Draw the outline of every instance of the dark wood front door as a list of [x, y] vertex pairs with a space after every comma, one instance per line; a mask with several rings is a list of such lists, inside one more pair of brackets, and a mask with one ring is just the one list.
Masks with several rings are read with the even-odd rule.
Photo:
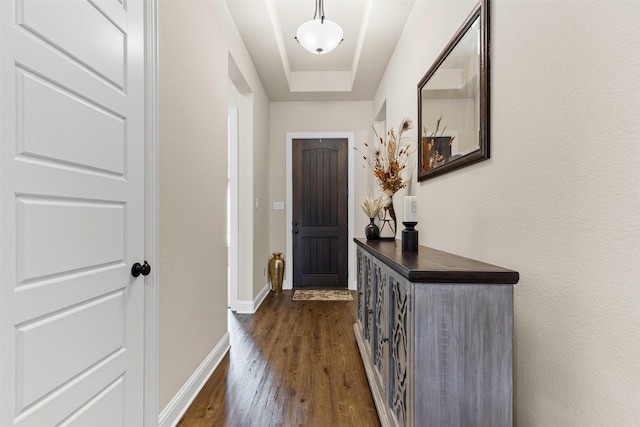
[[293, 284], [295, 288], [334, 289], [348, 287], [348, 167], [347, 139], [293, 139], [293, 272]]

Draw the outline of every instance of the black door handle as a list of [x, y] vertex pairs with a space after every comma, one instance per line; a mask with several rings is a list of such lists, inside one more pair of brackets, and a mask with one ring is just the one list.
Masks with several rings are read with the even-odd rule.
[[300, 231], [298, 229], [294, 229], [293, 232], [295, 234], [296, 234]]
[[146, 276], [150, 274], [151, 268], [147, 261], [145, 260], [143, 265], [137, 262], [133, 264], [131, 271], [131, 273], [133, 277], [137, 277], [141, 275]]

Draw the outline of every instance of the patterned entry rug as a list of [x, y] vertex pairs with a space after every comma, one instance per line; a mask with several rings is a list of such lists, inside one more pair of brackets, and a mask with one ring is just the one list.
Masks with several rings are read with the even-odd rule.
[[295, 290], [293, 297], [293, 300], [312, 300], [335, 301], [342, 301], [353, 300], [352, 293], [348, 290]]

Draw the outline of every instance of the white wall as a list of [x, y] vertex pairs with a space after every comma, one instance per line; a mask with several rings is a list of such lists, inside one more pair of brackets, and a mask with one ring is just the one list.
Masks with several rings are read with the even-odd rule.
[[[252, 128], [255, 134], [268, 135], [268, 100], [242, 41], [233, 24], [224, 2], [206, 1], [161, 0], [159, 4], [160, 152], [160, 409], [164, 408], [186, 383], [227, 332], [227, 267], [226, 228], [228, 69], [228, 57], [230, 52], [253, 93]], [[254, 169], [253, 180], [267, 181], [268, 176], [264, 169]], [[266, 144], [263, 138], [254, 139], [254, 145]], [[255, 238], [268, 239], [268, 231]], [[258, 191], [265, 198], [261, 187]]]
[[[491, 159], [418, 184], [420, 243], [520, 271], [520, 279], [515, 288], [515, 414], [518, 426], [636, 426], [640, 417], [640, 285], [640, 146], [638, 142], [640, 101], [640, 1], [534, 1], [492, 0], [491, 19]], [[451, 1], [418, 1], [374, 100], [374, 111], [387, 101], [387, 123], [395, 124], [404, 115], [416, 116], [416, 84], [467, 15], [475, 2]]]
[[[261, 98], [256, 98], [254, 105], [253, 121], [254, 125], [253, 142], [253, 160], [252, 164], [253, 174], [253, 194], [254, 198], [253, 213], [253, 266], [252, 295], [251, 299], [255, 300], [259, 295], [260, 291], [268, 284], [267, 265], [272, 252], [270, 242], [270, 216], [271, 212], [270, 191], [270, 171], [273, 166], [268, 160], [270, 156], [270, 111], [267, 98], [264, 94]], [[245, 170], [241, 159], [240, 170]], [[258, 207], [255, 206], [255, 199], [258, 199]]]
[[[274, 201], [284, 202], [286, 198], [286, 172], [285, 168], [286, 138], [287, 132], [353, 132], [355, 136], [355, 147], [372, 138], [372, 117], [371, 102], [271, 102], [270, 107], [270, 151], [268, 158], [271, 165], [270, 174], [271, 191], [269, 206]], [[369, 221], [359, 207], [361, 200], [366, 194], [366, 172], [356, 161], [356, 167], [354, 171], [356, 184], [354, 189], [355, 205], [351, 207], [355, 213], [354, 236], [359, 237], [364, 237], [364, 228]], [[272, 252], [278, 251], [285, 254], [285, 259], [291, 258], [285, 251], [286, 235], [292, 229], [286, 225], [285, 210], [272, 211], [270, 221], [270, 237]], [[290, 274], [290, 267], [285, 266], [286, 271]]]

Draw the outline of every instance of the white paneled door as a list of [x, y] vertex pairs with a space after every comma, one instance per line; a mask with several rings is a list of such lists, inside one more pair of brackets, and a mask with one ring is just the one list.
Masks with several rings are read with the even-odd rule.
[[132, 264], [144, 260], [144, 33], [142, 0], [0, 0], [0, 346], [0, 426], [142, 426], [143, 418], [144, 276], [131, 277]]

